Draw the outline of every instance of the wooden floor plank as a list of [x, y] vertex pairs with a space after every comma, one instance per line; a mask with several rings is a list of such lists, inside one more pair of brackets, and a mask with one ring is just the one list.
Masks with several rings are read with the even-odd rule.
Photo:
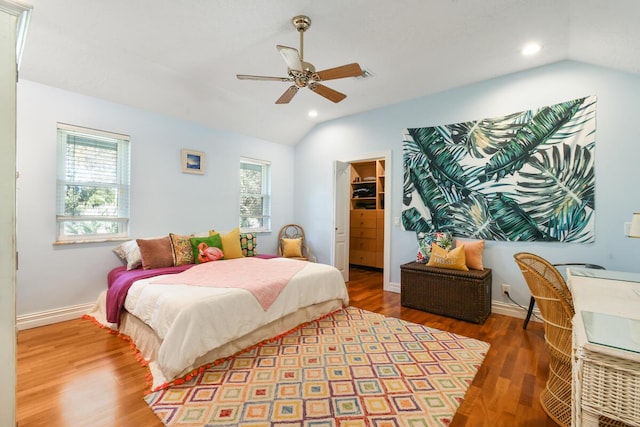
[[[78, 319], [19, 332], [17, 352], [17, 420], [20, 427], [43, 426], [82, 427], [163, 426], [143, 400], [147, 372], [135, 359], [128, 343], [98, 327], [90, 321]], [[451, 425], [452, 427], [557, 426], [543, 412], [538, 399], [546, 381], [548, 360], [544, 348], [542, 324], [533, 321], [526, 330], [522, 330], [522, 320], [496, 314], [492, 314], [482, 326], [400, 306], [400, 294], [382, 291], [382, 274], [377, 271], [352, 268], [348, 285], [351, 305], [371, 311], [489, 342], [491, 347]]]

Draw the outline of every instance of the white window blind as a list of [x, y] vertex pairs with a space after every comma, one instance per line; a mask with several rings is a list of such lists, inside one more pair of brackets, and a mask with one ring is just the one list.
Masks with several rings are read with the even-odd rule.
[[78, 241], [126, 237], [128, 233], [130, 186], [129, 136], [73, 126], [58, 123], [57, 186], [56, 210], [57, 232], [57, 241]]
[[241, 158], [240, 163], [240, 228], [244, 231], [271, 231], [271, 203], [270, 162], [245, 158]]

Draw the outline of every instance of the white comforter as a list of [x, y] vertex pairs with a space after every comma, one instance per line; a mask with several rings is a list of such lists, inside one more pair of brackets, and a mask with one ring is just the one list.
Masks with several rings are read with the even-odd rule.
[[[308, 264], [294, 276], [272, 305], [265, 311], [249, 291], [242, 289], [201, 287], [184, 285], [151, 284], [156, 277], [137, 281], [130, 288], [125, 303], [125, 309], [149, 325], [163, 341], [157, 353], [157, 365], [165, 378], [173, 378], [179, 375], [199, 357], [211, 350], [219, 347], [256, 329], [303, 307], [334, 299], [341, 299], [344, 305], [348, 305], [348, 293], [341, 273], [332, 266], [314, 263]], [[282, 259], [275, 258], [264, 262], [280, 262]]]

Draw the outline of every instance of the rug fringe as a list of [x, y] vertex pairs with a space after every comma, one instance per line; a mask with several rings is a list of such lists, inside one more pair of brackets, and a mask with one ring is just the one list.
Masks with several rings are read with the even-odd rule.
[[153, 378], [149, 365], [149, 361], [145, 359], [140, 350], [138, 350], [131, 337], [107, 326], [98, 321], [95, 317], [85, 314], [81, 319], [89, 320], [97, 326], [104, 330], [107, 330], [111, 335], [115, 335], [124, 341], [129, 343], [129, 346], [133, 354], [135, 359], [146, 371], [145, 376], [146, 384], [142, 394], [145, 396], [152, 392]]

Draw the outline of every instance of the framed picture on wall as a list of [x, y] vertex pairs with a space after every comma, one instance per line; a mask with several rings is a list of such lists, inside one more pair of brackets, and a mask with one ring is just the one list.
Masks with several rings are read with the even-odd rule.
[[205, 153], [197, 151], [185, 149], [181, 149], [181, 158], [182, 172], [185, 173], [200, 174], [204, 174], [205, 168]]

